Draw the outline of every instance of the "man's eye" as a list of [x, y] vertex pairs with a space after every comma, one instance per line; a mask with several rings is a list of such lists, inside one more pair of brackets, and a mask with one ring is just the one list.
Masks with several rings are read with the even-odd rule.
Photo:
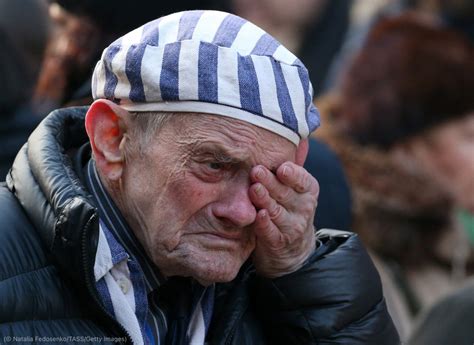
[[221, 170], [223, 168], [223, 164], [218, 162], [211, 162], [207, 163], [208, 167], [213, 170]]

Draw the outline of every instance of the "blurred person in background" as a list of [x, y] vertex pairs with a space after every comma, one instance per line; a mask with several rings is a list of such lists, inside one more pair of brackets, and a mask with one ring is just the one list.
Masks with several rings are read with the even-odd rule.
[[474, 280], [472, 279], [461, 288], [443, 298], [437, 303], [423, 314], [422, 314], [417, 323], [408, 342], [409, 345], [434, 345], [438, 344], [469, 345], [473, 345], [474, 333], [474, 327], [472, 326], [474, 322]]
[[453, 27], [466, 33], [473, 42], [474, 40], [474, 2], [469, 0], [461, 0], [453, 1], [443, 0], [442, 14], [445, 20]]
[[293, 52], [299, 56], [303, 63], [307, 65], [310, 72], [310, 79], [313, 85], [316, 97], [321, 92], [327, 75], [334, 58], [340, 50], [349, 26], [352, 0], [298, 0], [294, 1], [278, 0], [228, 0], [223, 2], [216, 1], [216, 7], [221, 7], [256, 23], [273, 35]]
[[370, 248], [381, 275], [388, 306], [403, 340], [407, 339], [414, 318], [418, 313], [461, 284], [474, 271], [473, 240], [459, 215], [474, 213], [474, 96], [474, 59], [472, 42], [460, 33], [447, 28], [434, 19], [407, 14], [382, 20], [371, 30], [367, 40], [345, 75], [337, 96], [320, 109], [328, 112], [335, 123], [333, 130], [323, 135], [342, 159], [353, 193], [353, 228]]
[[[474, 279], [472, 278], [459, 289], [444, 298], [423, 313], [418, 320], [410, 338], [407, 344], [414, 345], [448, 344], [465, 345], [472, 345], [474, 340], [474, 330], [472, 326], [474, 322]], [[449, 26], [464, 32], [474, 43], [474, 2], [469, 0], [458, 0], [454, 1], [440, 0], [441, 17]], [[459, 190], [459, 194], [464, 194], [467, 198], [470, 192], [471, 202], [465, 199], [465, 207], [461, 206], [458, 212], [458, 218], [463, 226], [467, 231], [470, 243], [474, 243], [474, 211], [472, 207], [472, 189], [467, 189], [463, 192]], [[471, 184], [474, 179], [474, 175], [468, 163], [459, 167], [459, 170], [471, 175]], [[470, 123], [465, 129], [466, 138], [472, 138], [474, 135], [472, 119]], [[471, 148], [470, 162], [472, 162], [473, 153]]]
[[30, 133], [34, 129], [41, 119], [39, 115], [33, 109], [30, 102], [41, 64], [49, 33], [49, 21], [46, 2], [39, 0], [0, 0], [0, 148], [0, 181], [4, 181], [7, 173], [19, 148], [23, 145]]
[[338, 53], [334, 58], [323, 84], [320, 88], [322, 93], [326, 93], [337, 87], [348, 66], [363, 44], [371, 28], [381, 19], [393, 16], [397, 16], [406, 11], [416, 11], [424, 14], [428, 16], [433, 16], [438, 18], [449, 26], [462, 31], [472, 39], [474, 38], [474, 1], [470, 0], [358, 0], [354, 0], [350, 10], [350, 22], [342, 45]]
[[54, 24], [54, 31], [48, 45], [46, 54], [35, 93], [35, 106], [41, 113], [46, 114], [59, 107], [66, 105], [88, 105], [92, 99], [90, 83], [93, 70], [104, 48], [113, 41], [125, 33], [152, 19], [174, 12], [190, 9], [201, 8], [205, 9], [209, 7], [211, 0], [178, 0], [166, 3], [146, 0], [127, 1], [123, 0], [50, 0], [50, 14]]
[[352, 199], [350, 187], [340, 159], [328, 145], [321, 141], [310, 137], [309, 140], [309, 149], [308, 156], [304, 164], [304, 168], [320, 182], [320, 191], [318, 199], [318, 207], [314, 219], [314, 225], [316, 229], [328, 228], [352, 230], [352, 216], [351, 211], [352, 203]]

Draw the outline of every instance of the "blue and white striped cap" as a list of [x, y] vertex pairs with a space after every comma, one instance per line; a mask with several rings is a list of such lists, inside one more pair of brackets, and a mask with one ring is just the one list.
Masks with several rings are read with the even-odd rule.
[[219, 11], [185, 11], [166, 16], [150, 22], [118, 39], [105, 49], [94, 71], [92, 82], [92, 91], [94, 99], [104, 98], [113, 100], [129, 111], [151, 111], [194, 112], [221, 115], [242, 120], [271, 131], [286, 138], [296, 144], [319, 126], [319, 113], [312, 103], [313, 92], [307, 70], [301, 61], [270, 35], [255, 25], [237, 16]]

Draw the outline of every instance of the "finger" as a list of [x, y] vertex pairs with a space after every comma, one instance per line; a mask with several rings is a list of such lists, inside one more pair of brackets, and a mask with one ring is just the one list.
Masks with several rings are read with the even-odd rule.
[[279, 224], [283, 223], [285, 219], [289, 217], [287, 210], [274, 199], [270, 196], [268, 191], [263, 184], [257, 182], [250, 187], [249, 195], [252, 202], [257, 209], [266, 209], [271, 220]]
[[286, 207], [286, 206], [291, 204], [293, 199], [296, 197], [296, 192], [290, 187], [285, 185], [281, 182], [278, 179], [272, 172], [262, 165], [259, 165], [254, 167], [251, 171], [250, 175], [253, 182], [258, 182], [262, 184], [266, 189], [271, 197], [271, 198], [275, 199], [278, 203]]
[[299, 193], [310, 193], [317, 196], [319, 193], [319, 185], [317, 181], [307, 170], [302, 167], [291, 162], [285, 162], [277, 169], [276, 174], [277, 178], [281, 181], [281, 183], [291, 188]]
[[257, 237], [257, 241], [263, 241], [264, 246], [275, 247], [280, 243], [282, 243], [282, 234], [272, 221], [267, 210], [263, 209], [258, 211], [255, 223], [255, 234]]

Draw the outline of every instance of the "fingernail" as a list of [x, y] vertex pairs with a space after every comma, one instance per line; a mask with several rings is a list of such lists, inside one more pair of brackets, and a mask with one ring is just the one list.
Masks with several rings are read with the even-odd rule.
[[264, 195], [263, 186], [259, 184], [258, 184], [256, 188], [255, 187], [255, 191], [257, 195], [257, 196], [262, 197]]
[[261, 167], [260, 167], [257, 169], [256, 176], [258, 179], [262, 179], [265, 175], [265, 170]]
[[287, 166], [284, 166], [282, 171], [282, 175], [285, 177], [288, 177], [290, 175], [291, 171], [291, 167]]

